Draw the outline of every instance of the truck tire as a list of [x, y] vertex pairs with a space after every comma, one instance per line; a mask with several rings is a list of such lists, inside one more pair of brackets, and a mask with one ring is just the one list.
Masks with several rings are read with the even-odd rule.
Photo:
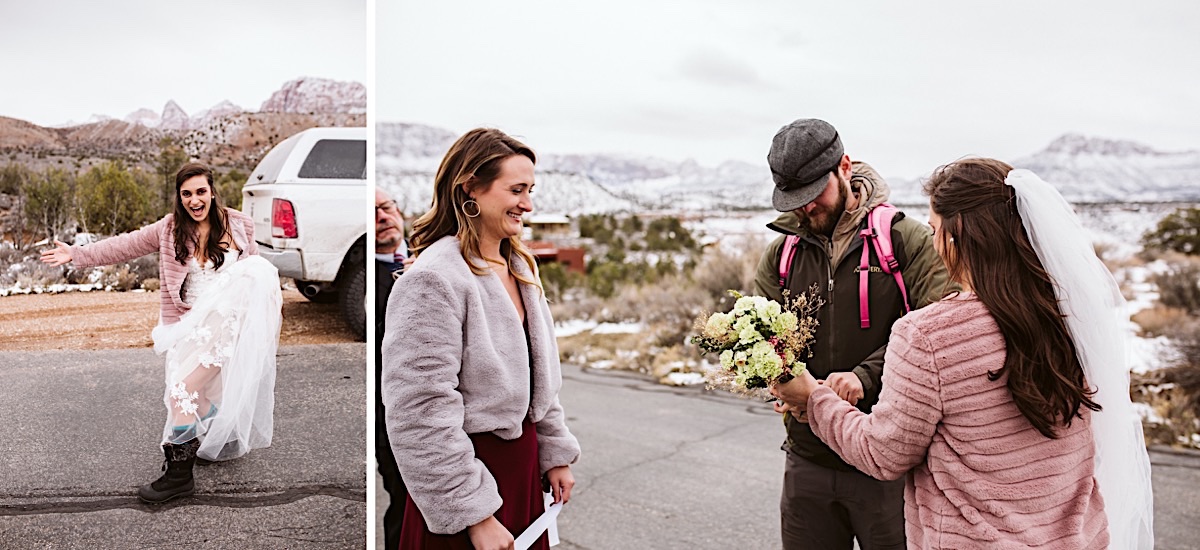
[[360, 341], [366, 342], [366, 294], [365, 290], [366, 278], [366, 268], [364, 259], [359, 254], [359, 261], [355, 261], [348, 264], [339, 284], [338, 294], [339, 306], [343, 316], [351, 330]]

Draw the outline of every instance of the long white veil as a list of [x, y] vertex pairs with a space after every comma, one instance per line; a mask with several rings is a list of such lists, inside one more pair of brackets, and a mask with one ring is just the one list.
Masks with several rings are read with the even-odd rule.
[[1005, 180], [1014, 190], [1023, 225], [1040, 260], [1054, 282], [1058, 301], [1079, 354], [1087, 382], [1096, 392], [1092, 399], [1103, 408], [1091, 418], [1095, 444], [1095, 477], [1105, 505], [1110, 533], [1110, 549], [1153, 549], [1153, 504], [1150, 467], [1140, 419], [1134, 410], [1129, 395], [1129, 367], [1122, 315], [1124, 299], [1114, 278], [1098, 257], [1073, 209], [1056, 189], [1028, 170], [1018, 169], [1010, 172]]

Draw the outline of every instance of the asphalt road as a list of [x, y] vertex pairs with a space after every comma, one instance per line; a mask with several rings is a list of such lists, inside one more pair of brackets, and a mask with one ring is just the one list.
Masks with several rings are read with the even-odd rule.
[[165, 413], [162, 403], [163, 360], [148, 349], [0, 353], [0, 517], [0, 549], [114, 548], [303, 549], [364, 548], [365, 543], [366, 500], [364, 462], [365, 438], [365, 346], [359, 343], [281, 347], [278, 357], [273, 445], [232, 461], [196, 467], [197, 495], [156, 506], [141, 504], [135, 496], [137, 487], [160, 476], [162, 453], [158, 445]]
[[[692, 388], [669, 388], [640, 376], [622, 372], [587, 370], [565, 365], [562, 399], [570, 427], [583, 445], [583, 458], [573, 469], [578, 483], [573, 497], [560, 516], [561, 549], [568, 550], [780, 548], [778, 502], [784, 463], [781, 420], [767, 405]], [[1156, 505], [1157, 550], [1200, 549], [1200, 454], [1151, 451]], [[379, 489], [375, 521], [381, 521], [387, 494]], [[382, 549], [382, 531], [377, 528], [376, 545]]]

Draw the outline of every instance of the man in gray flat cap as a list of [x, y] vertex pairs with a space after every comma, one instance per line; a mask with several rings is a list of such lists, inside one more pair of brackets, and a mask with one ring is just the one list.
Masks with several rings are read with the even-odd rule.
[[[775, 136], [767, 159], [775, 185], [772, 205], [783, 214], [767, 226], [782, 234], [765, 249], [756, 274], [756, 293], [781, 302], [784, 289], [795, 295], [808, 291], [815, 284], [824, 305], [816, 312], [820, 324], [806, 365], [814, 377], [868, 414], [880, 395], [885, 351], [892, 323], [910, 309], [922, 307], [941, 298], [950, 289], [944, 264], [934, 249], [930, 227], [897, 212], [889, 230], [902, 281], [883, 270], [878, 254], [862, 233], [868, 229], [868, 214], [876, 208], [888, 208], [888, 184], [867, 164], [852, 160], [845, 154], [839, 134], [831, 124], [818, 119], [801, 119], [784, 126]], [[775, 409], [783, 414], [788, 438], [782, 447], [787, 453], [781, 508], [783, 548], [790, 549], [850, 550], [856, 537], [862, 550], [905, 549], [903, 506], [904, 480], [877, 481], [847, 464], [811, 431], [804, 413], [777, 402]], [[859, 278], [863, 260], [869, 264], [865, 280]]]

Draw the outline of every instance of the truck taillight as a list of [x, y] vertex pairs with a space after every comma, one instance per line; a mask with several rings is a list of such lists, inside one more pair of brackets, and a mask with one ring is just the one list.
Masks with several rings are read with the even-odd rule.
[[298, 234], [294, 208], [291, 202], [287, 200], [274, 197], [272, 205], [272, 236], [279, 238], [297, 238]]

